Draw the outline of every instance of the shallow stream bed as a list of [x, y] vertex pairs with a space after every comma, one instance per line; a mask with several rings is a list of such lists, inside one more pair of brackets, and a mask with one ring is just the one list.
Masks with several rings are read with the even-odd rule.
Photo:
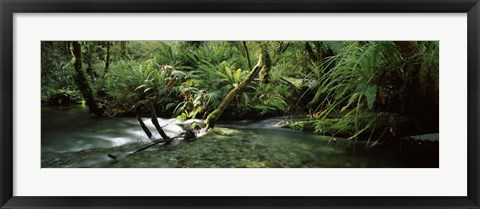
[[[436, 149], [407, 149], [400, 147], [377, 146], [367, 149], [364, 142], [357, 142], [353, 150], [353, 142], [343, 139], [337, 139], [336, 143], [331, 142], [332, 137], [316, 135], [278, 127], [276, 125], [283, 118], [274, 118], [258, 121], [220, 122], [215, 128], [192, 142], [176, 140], [165, 146], [155, 146], [139, 153], [128, 155], [149, 142], [135, 118], [96, 118], [90, 115], [85, 107], [75, 106], [73, 107], [42, 107], [41, 162], [42, 168], [77, 167], [123, 167], [172, 168], [344, 168], [355, 167], [362, 168], [371, 167], [375, 168], [392, 167], [438, 167], [438, 141], [432, 144]], [[182, 125], [186, 123], [175, 119], [164, 119], [158, 118], [168, 136], [175, 136], [183, 132]], [[152, 133], [155, 129], [148, 118], [143, 118]], [[108, 154], [116, 156], [120, 159], [114, 164]], [[159, 138], [158, 133], [154, 136]]]

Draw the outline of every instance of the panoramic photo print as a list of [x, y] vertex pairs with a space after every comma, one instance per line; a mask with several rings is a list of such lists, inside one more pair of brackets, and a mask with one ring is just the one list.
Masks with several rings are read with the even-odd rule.
[[41, 168], [439, 168], [439, 41], [41, 41]]

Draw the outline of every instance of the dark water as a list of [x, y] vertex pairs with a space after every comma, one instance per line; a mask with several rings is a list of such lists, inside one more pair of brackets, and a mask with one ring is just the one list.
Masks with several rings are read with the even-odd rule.
[[[256, 168], [265, 167], [269, 168], [286, 167], [298, 168], [379, 167], [438, 167], [438, 153], [430, 151], [394, 148], [379, 145], [373, 148], [367, 148], [363, 142], [356, 142], [354, 151], [354, 142], [338, 138], [335, 144], [331, 143], [331, 137], [315, 135], [277, 127], [283, 118], [275, 118], [259, 121], [241, 121], [217, 124], [214, 130], [207, 133], [202, 133], [196, 141], [188, 142], [181, 140], [176, 140], [165, 146], [155, 146], [139, 153], [128, 155], [149, 142], [135, 118], [96, 118], [88, 114], [85, 107], [77, 106], [68, 108], [42, 107], [42, 160], [41, 164], [43, 168], [54, 167], [138, 167], [161, 168], [243, 168], [247, 167]], [[192, 121], [183, 122], [173, 119], [158, 119], [168, 136], [175, 136], [183, 131], [182, 126]], [[145, 122], [151, 131], [155, 130], [149, 119], [144, 118]], [[117, 156], [120, 160], [114, 164], [107, 154]], [[158, 133], [155, 137], [159, 138]]]

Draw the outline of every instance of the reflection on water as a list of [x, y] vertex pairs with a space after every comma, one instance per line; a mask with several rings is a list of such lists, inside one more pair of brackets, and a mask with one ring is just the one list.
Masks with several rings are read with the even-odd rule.
[[[194, 167], [198, 168], [263, 167], [275, 168], [280, 167], [318, 167], [437, 167], [439, 162], [431, 164], [432, 156], [428, 153], [419, 153], [416, 159], [401, 153], [379, 147], [372, 149], [366, 149], [359, 143], [354, 154], [352, 147], [352, 143], [346, 140], [337, 140], [336, 144], [329, 143], [330, 137], [304, 133], [288, 129], [278, 128], [277, 124], [281, 122], [283, 118], [275, 118], [259, 121], [243, 121], [218, 124], [213, 130], [191, 143], [177, 140], [164, 147], [157, 146], [133, 155], [128, 155], [135, 150], [143, 146], [148, 140], [135, 118], [96, 118], [88, 114], [86, 108], [77, 106], [72, 108], [64, 108], [42, 107], [42, 167], [144, 167], [161, 168]], [[181, 133], [185, 124], [189, 124], [194, 121], [179, 121], [175, 119], [158, 119], [168, 136], [175, 136]], [[107, 154], [118, 156], [121, 160], [113, 164]], [[155, 130], [149, 119], [143, 118], [150, 130]], [[201, 119], [194, 122], [202, 123]], [[156, 138], [161, 138], [157, 133]]]

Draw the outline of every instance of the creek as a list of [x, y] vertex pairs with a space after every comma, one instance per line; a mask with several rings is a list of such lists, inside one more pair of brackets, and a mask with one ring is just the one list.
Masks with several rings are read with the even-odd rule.
[[[322, 168], [417, 167], [438, 167], [438, 142], [436, 151], [431, 152], [421, 149], [405, 151], [397, 147], [378, 145], [372, 148], [367, 148], [364, 142], [355, 142], [344, 139], [337, 139], [335, 144], [331, 142], [332, 137], [313, 134], [282, 128], [276, 125], [286, 118], [278, 117], [255, 121], [243, 121], [219, 122], [211, 132], [199, 134], [197, 140], [190, 142], [175, 140], [165, 146], [156, 146], [132, 155], [127, 155], [148, 143], [148, 139], [135, 118], [96, 118], [88, 113], [88, 109], [82, 106], [62, 107], [50, 107], [42, 107], [41, 114], [41, 168], [84, 167], [184, 168]], [[183, 127], [192, 121], [183, 122], [176, 119], [169, 119], [157, 118], [168, 136], [175, 136], [184, 131]], [[153, 134], [155, 129], [148, 118], [142, 118]], [[124, 158], [113, 164], [108, 154]], [[157, 139], [161, 136], [154, 134]], [[195, 122], [202, 123], [201, 119]]]

